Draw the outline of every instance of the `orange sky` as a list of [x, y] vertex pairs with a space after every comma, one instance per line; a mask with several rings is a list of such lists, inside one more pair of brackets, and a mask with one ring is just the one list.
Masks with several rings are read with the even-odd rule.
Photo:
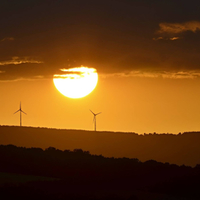
[[[19, 113], [12, 115], [18, 110], [20, 101], [22, 101], [22, 108], [28, 115], [23, 115], [23, 125], [30, 126], [93, 130], [93, 117], [89, 109], [96, 113], [103, 112], [97, 118], [97, 130], [118, 131], [129, 131], [142, 134], [152, 132], [170, 132], [175, 133], [187, 131], [200, 131], [200, 110], [199, 106], [200, 98], [199, 92], [200, 84], [200, 16], [199, 8], [200, 2], [196, 0], [178, 2], [173, 0], [137, 0], [133, 1], [127, 0], [78, 0], [74, 1], [34, 0], [24, 1], [26, 0], [10, 1], [1, 1], [0, 10], [0, 101], [1, 105], [0, 124], [5, 125], [19, 125]], [[52, 79], [55, 74], [59, 74], [61, 69], [66, 69], [81, 66], [95, 68], [99, 74], [99, 81], [95, 90], [85, 98], [75, 100], [64, 97], [54, 87]]]
[[51, 79], [43, 80], [0, 82], [1, 100], [2, 107], [0, 117], [1, 125], [19, 125], [19, 114], [12, 115], [19, 107], [19, 102], [22, 101], [22, 109], [29, 115], [23, 115], [23, 126], [46, 127], [72, 129], [80, 129], [93, 130], [93, 117], [89, 110], [90, 109], [95, 112], [103, 112], [97, 118], [97, 130], [110, 131], [120, 131], [135, 132], [140, 134], [153, 132], [164, 133], [175, 133], [187, 131], [195, 131], [200, 130], [200, 126], [199, 122], [200, 116], [200, 105], [199, 107], [200, 98], [199, 89], [200, 79], [172, 79], [156, 78], [122, 77], [109, 77], [105, 78], [100, 75], [98, 84], [95, 90], [89, 95], [80, 99], [71, 99], [64, 96], [56, 90]]

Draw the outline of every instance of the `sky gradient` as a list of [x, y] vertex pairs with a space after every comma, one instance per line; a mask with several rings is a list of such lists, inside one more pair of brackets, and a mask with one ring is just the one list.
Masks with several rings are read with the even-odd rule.
[[[179, 132], [200, 130], [199, 120], [200, 116], [200, 95], [199, 91], [200, 83], [200, 2], [196, 0], [187, 1], [157, 0], [150, 1], [144, 0], [94, 0], [55, 1], [49, 0], [19, 1], [3, 0], [0, 4], [0, 84], [1, 102], [0, 125], [19, 125], [19, 116], [13, 114], [19, 107], [19, 102], [22, 101], [22, 108], [28, 115], [23, 117], [23, 126], [34, 126], [76, 129], [93, 129], [93, 117], [89, 110], [103, 113], [97, 116], [97, 130], [120, 131], [127, 131], [141, 133], [157, 132], [161, 133], [166, 132], [178, 133]], [[87, 97], [75, 100], [67, 98], [60, 94], [53, 85], [53, 75], [58, 73], [62, 68], [80, 67], [80, 65], [95, 68], [99, 75], [99, 81], [95, 90]]]

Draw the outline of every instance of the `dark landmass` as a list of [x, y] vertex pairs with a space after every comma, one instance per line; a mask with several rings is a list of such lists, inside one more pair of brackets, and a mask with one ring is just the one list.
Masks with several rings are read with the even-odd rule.
[[35, 181], [46, 181], [57, 180], [59, 179], [48, 177], [37, 176], [21, 174], [11, 173], [0, 172], [0, 186], [9, 185], [9, 184], [18, 185], [21, 183], [25, 183]]
[[[84, 151], [80, 149], [68, 150], [61, 151], [53, 147], [50, 147], [44, 150], [40, 148], [33, 148], [17, 147], [13, 145], [0, 145], [0, 176], [9, 177], [10, 182], [6, 181], [4, 185], [1, 181], [0, 189], [1, 199], [7, 199], [18, 198], [22, 200], [43, 199], [78, 199], [82, 200], [89, 199], [98, 200], [111, 199], [120, 200], [124, 199], [135, 200], [144, 200], [142, 199], [155, 200], [174, 199], [195, 200], [200, 198], [200, 165], [193, 167], [176, 165], [167, 163], [163, 163], [152, 160], [142, 162], [137, 159], [119, 158], [107, 158], [100, 155], [91, 155], [88, 151]], [[15, 177], [13, 182], [11, 176]], [[15, 181], [19, 178], [19, 182]], [[36, 177], [34, 181], [33, 177]]]
[[172, 164], [192, 166], [193, 167], [200, 163], [200, 132], [181, 133], [177, 135], [171, 134], [156, 134], [156, 133], [141, 135], [134, 133], [110, 132], [99, 132], [79, 130], [70, 130], [41, 128], [25, 127], [0, 126], [0, 144], [6, 145], [11, 144], [24, 147], [38, 147], [44, 149], [50, 146], [63, 150], [67, 149], [71, 150], [76, 149], [82, 149], [85, 151], [90, 151], [91, 154], [100, 155], [107, 157], [124, 158], [122, 157], [133, 158], [137, 158], [143, 162], [152, 159], [163, 163], [167, 162]]

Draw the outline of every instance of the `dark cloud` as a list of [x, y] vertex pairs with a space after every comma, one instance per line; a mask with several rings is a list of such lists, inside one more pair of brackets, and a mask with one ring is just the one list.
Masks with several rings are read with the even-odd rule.
[[200, 30], [200, 22], [198, 21], [188, 21], [190, 22], [178, 23], [161, 23], [159, 24], [160, 30], [159, 28], [158, 33], [163, 34], [161, 33], [173, 34], [177, 34], [182, 33], [187, 31], [191, 31], [195, 33], [196, 32]]
[[[15, 38], [10, 42], [0, 42], [0, 63], [4, 63], [0, 67], [0, 79], [3, 80], [22, 78], [28, 78], [41, 77], [48, 78], [59, 72], [62, 68], [76, 67], [81, 65], [95, 68], [102, 74], [131, 73], [137, 72], [150, 74], [169, 73], [197, 73], [200, 69], [200, 34], [199, 30], [200, 14], [200, 2], [196, 0], [186, 1], [167, 0], [154, 0], [150, 1], [144, 0], [84, 0], [65, 1], [61, 0], [32, 0], [28, 1], [22, 0], [15, 1], [7, 0], [2, 0], [0, 4], [0, 28], [1, 26], [0, 38]], [[17, 57], [18, 59], [17, 65], [11, 61]], [[26, 62], [20, 62], [20, 59], [26, 59]], [[41, 63], [35, 63], [32, 61], [38, 61]]]
[[1, 42], [9, 41], [13, 41], [15, 39], [12, 37], [6, 37], [1, 40], [0, 41]]

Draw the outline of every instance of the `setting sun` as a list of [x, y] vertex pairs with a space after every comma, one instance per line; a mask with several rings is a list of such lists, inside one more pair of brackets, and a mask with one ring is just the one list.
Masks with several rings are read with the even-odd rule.
[[66, 69], [62, 69], [60, 70], [64, 73], [62, 74], [55, 74], [53, 80], [54, 84], [58, 91], [64, 95], [65, 96], [71, 98], [80, 98], [84, 97], [92, 92], [96, 86], [98, 81], [98, 75], [96, 71], [96, 69], [92, 68], [85, 67], [81, 66], [81, 67]]

